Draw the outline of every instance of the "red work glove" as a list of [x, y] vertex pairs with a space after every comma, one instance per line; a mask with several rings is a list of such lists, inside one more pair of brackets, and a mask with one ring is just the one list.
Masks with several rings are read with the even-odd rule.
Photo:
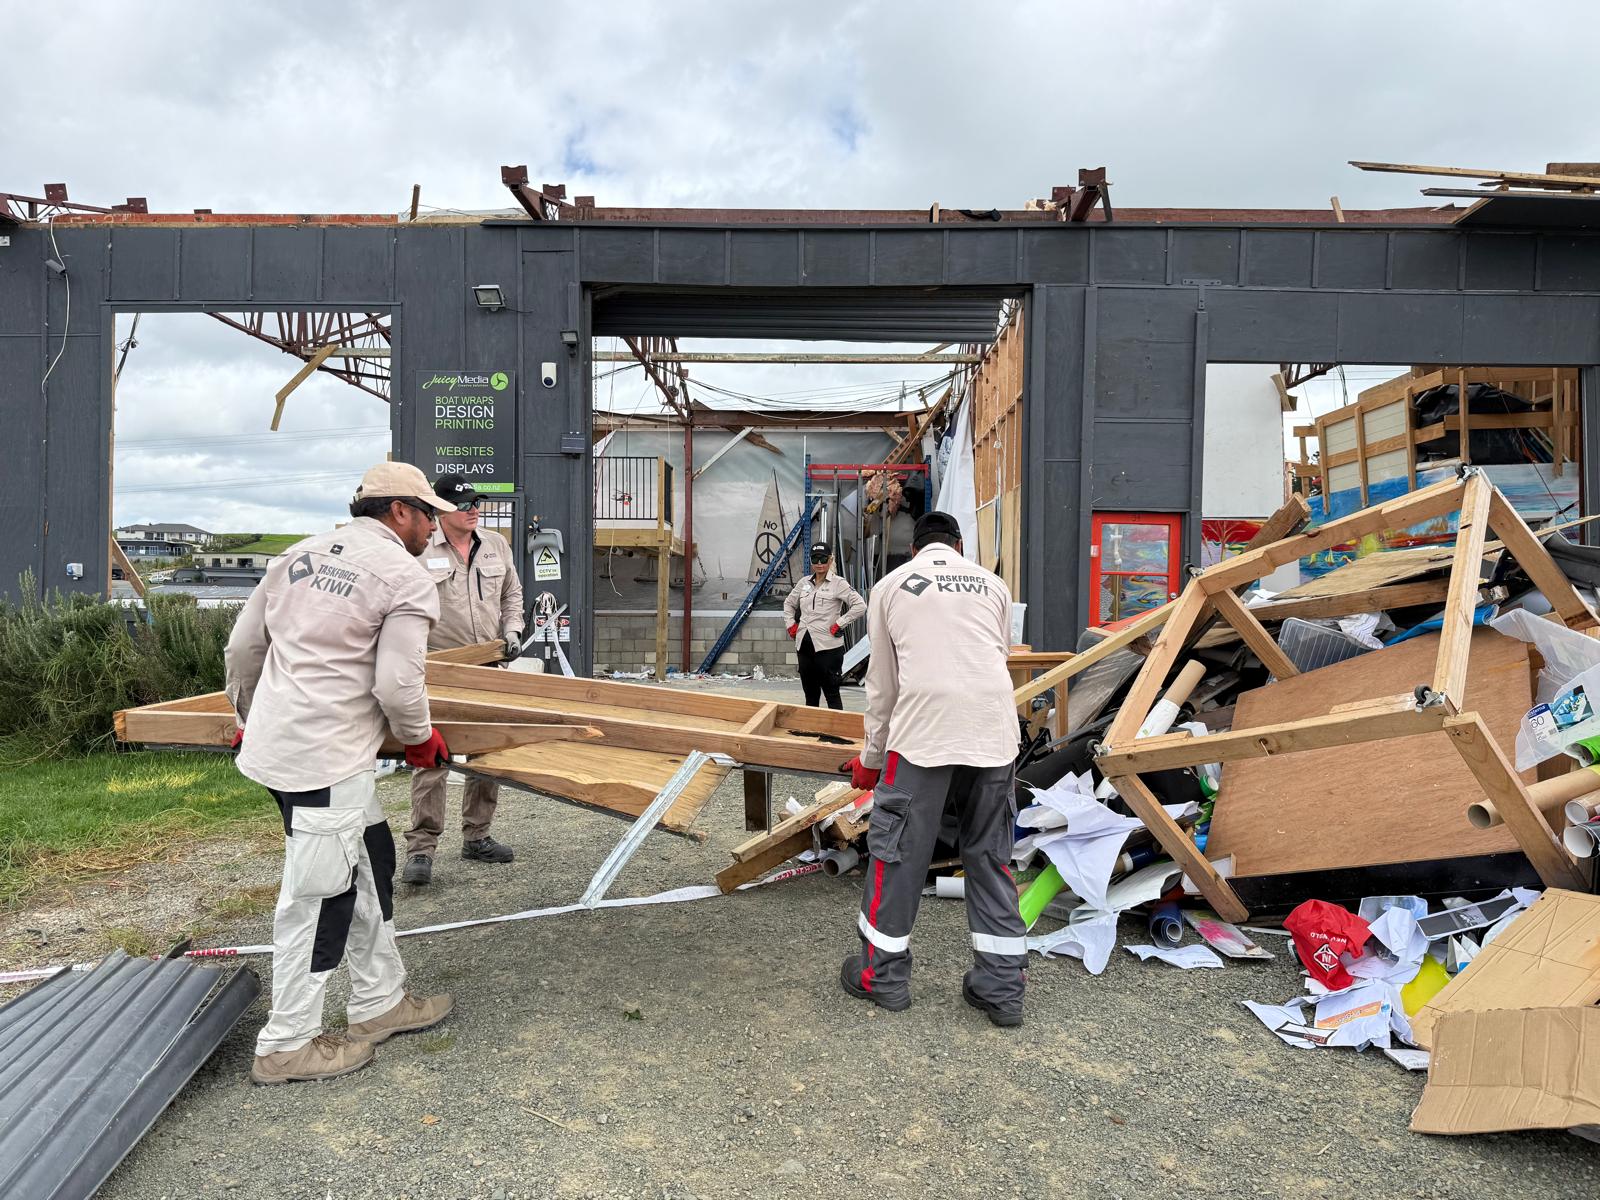
[[244, 735], [244, 730], [240, 728], [235, 731], [230, 743], [230, 749], [237, 752], [241, 747]]
[[839, 634], [841, 627], [836, 623], [830, 626], [830, 635], [835, 636]]
[[853, 787], [858, 790], [867, 791], [874, 789], [879, 780], [880, 770], [863, 766], [858, 755], [844, 764], [851, 774]]
[[426, 769], [447, 766], [450, 759], [450, 752], [443, 738], [436, 729], [430, 728], [429, 735], [424, 742], [405, 746], [405, 755], [407, 763], [415, 769]]
[[789, 626], [787, 631], [788, 637], [793, 638], [797, 635], [799, 627], [797, 623]]

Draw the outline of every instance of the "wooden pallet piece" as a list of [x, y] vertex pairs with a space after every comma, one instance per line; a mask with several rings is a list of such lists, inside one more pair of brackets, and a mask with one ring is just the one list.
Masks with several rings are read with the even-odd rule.
[[1482, 472], [1475, 472], [1465, 482], [1462, 491], [1460, 520], [1449, 580], [1449, 589], [1442, 621], [1438, 655], [1433, 676], [1433, 690], [1452, 711], [1459, 711], [1463, 703], [1480, 566], [1488, 529], [1490, 502], [1494, 489]]
[[744, 854], [717, 874], [716, 883], [721, 893], [726, 894], [787, 861], [812, 846], [812, 827], [852, 803], [863, 793], [846, 785], [829, 799], [816, 802], [801, 813], [788, 819], [763, 837], [752, 839], [736, 848], [736, 853]]

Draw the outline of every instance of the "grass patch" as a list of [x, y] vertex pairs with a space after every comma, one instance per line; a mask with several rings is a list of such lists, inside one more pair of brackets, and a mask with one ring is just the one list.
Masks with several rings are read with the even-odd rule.
[[309, 535], [296, 533], [292, 534], [264, 534], [245, 544], [219, 551], [215, 550], [201, 551], [202, 555], [219, 553], [227, 555], [254, 554], [280, 554]]
[[452, 1048], [455, 1042], [455, 1035], [450, 1032], [445, 1034], [429, 1035], [417, 1039], [416, 1044], [423, 1053], [438, 1054], [447, 1052]]
[[228, 894], [209, 906], [209, 916], [224, 921], [232, 921], [271, 913], [275, 909], [280, 887], [276, 883], [240, 889]]
[[[141, 752], [96, 755], [0, 767], [0, 905], [9, 905], [37, 885], [88, 873], [111, 871], [164, 858], [199, 835], [215, 834], [227, 829], [269, 830], [280, 818], [264, 788], [238, 774], [229, 755]], [[251, 894], [230, 902], [246, 906], [260, 902]]]

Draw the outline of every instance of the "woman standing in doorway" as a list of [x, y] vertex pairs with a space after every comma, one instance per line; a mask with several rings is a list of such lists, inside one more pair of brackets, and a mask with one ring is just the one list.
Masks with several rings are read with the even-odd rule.
[[818, 543], [810, 548], [811, 574], [795, 586], [785, 601], [785, 613], [789, 622], [788, 635], [795, 640], [800, 675], [807, 705], [817, 707], [824, 694], [829, 708], [842, 709], [840, 678], [844, 649], [840, 629], [863, 616], [867, 606], [860, 594], [832, 571], [832, 555], [826, 543]]

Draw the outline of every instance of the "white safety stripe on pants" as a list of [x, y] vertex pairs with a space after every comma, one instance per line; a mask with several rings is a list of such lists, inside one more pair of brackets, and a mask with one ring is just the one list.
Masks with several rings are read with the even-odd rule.
[[897, 953], [906, 951], [909, 946], [909, 935], [896, 937], [888, 935], [876, 929], [869, 923], [865, 914], [858, 913], [858, 928], [863, 937], [874, 947], [888, 953]]
[[288, 819], [298, 836], [286, 836], [284, 875], [273, 923], [272, 1012], [257, 1038], [256, 1054], [299, 1049], [321, 1033], [324, 995], [333, 967], [312, 971], [319, 924], [325, 904], [350, 903], [348, 892], [355, 891], [344, 949], [352, 983], [346, 1017], [352, 1024], [384, 1014], [401, 998], [405, 975], [391, 919], [385, 921], [364, 832], [368, 826], [383, 824], [381, 836], [390, 836], [375, 790], [375, 773], [368, 769], [327, 788], [327, 806], [292, 805]]
[[971, 939], [974, 950], [983, 953], [998, 955], [1025, 955], [1027, 951], [1027, 937], [1008, 937], [972, 932]]

